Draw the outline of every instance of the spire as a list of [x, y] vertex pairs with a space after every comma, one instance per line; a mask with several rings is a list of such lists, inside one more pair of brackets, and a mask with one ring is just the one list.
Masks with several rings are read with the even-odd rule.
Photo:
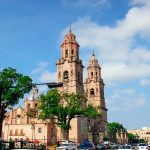
[[95, 60], [96, 59], [95, 56], [94, 49], [93, 51], [91, 60]]
[[95, 56], [94, 49], [92, 55], [93, 56]]
[[69, 32], [70, 34], [72, 30], [71, 29], [71, 24], [69, 27]]
[[98, 66], [99, 68], [98, 60], [97, 60], [93, 49], [92, 56], [89, 62], [90, 62], [89, 66]]

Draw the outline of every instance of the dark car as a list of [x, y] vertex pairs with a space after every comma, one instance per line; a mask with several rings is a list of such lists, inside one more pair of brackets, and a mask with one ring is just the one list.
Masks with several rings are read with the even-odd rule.
[[105, 144], [106, 148], [107, 149], [111, 149], [111, 146], [109, 144]]
[[80, 150], [95, 150], [96, 148], [92, 142], [83, 142], [85, 143], [81, 143], [78, 147], [77, 149]]

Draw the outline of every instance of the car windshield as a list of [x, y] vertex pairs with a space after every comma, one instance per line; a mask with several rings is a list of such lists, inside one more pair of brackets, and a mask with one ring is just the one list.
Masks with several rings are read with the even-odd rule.
[[61, 146], [72, 146], [72, 144], [68, 144], [70, 143], [66, 144], [61, 144]]
[[140, 146], [146, 146], [146, 144], [144, 143], [140, 144], [138, 145]]
[[129, 145], [124, 145], [119, 147], [121, 148], [119, 149], [131, 149], [131, 146]]
[[79, 148], [86, 148], [93, 147], [91, 143], [83, 143], [79, 145]]

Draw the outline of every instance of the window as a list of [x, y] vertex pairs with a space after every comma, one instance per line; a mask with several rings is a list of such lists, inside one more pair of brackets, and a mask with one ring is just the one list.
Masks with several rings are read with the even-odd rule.
[[36, 102], [35, 107], [36, 110], [38, 108], [38, 104]]
[[96, 75], [97, 77], [97, 73], [96, 71]]
[[27, 108], [30, 108], [30, 105], [29, 102]]
[[91, 76], [93, 76], [93, 72], [91, 72]]
[[42, 133], [42, 129], [40, 128], [38, 128], [38, 133]]
[[64, 79], [68, 79], [69, 75], [68, 76], [68, 71], [65, 71], [64, 74]]
[[15, 136], [18, 136], [18, 131], [19, 130], [15, 129]]
[[65, 53], [65, 57], [68, 57], [68, 50], [66, 50]]
[[90, 95], [93, 96], [95, 95], [93, 87], [90, 92]]
[[74, 54], [74, 50], [72, 48], [71, 52], [72, 56]]

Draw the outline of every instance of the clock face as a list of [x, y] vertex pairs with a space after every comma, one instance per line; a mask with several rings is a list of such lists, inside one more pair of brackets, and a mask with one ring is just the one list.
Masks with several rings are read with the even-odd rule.
[[66, 83], [62, 83], [64, 84], [63, 88], [64, 92], [67, 92], [69, 87], [68, 88], [68, 84], [65, 82]]
[[64, 89], [65, 90], [68, 88], [65, 86]]
[[66, 91], [68, 91], [68, 86], [66, 84], [64, 87], [64, 91], [68, 92]]

